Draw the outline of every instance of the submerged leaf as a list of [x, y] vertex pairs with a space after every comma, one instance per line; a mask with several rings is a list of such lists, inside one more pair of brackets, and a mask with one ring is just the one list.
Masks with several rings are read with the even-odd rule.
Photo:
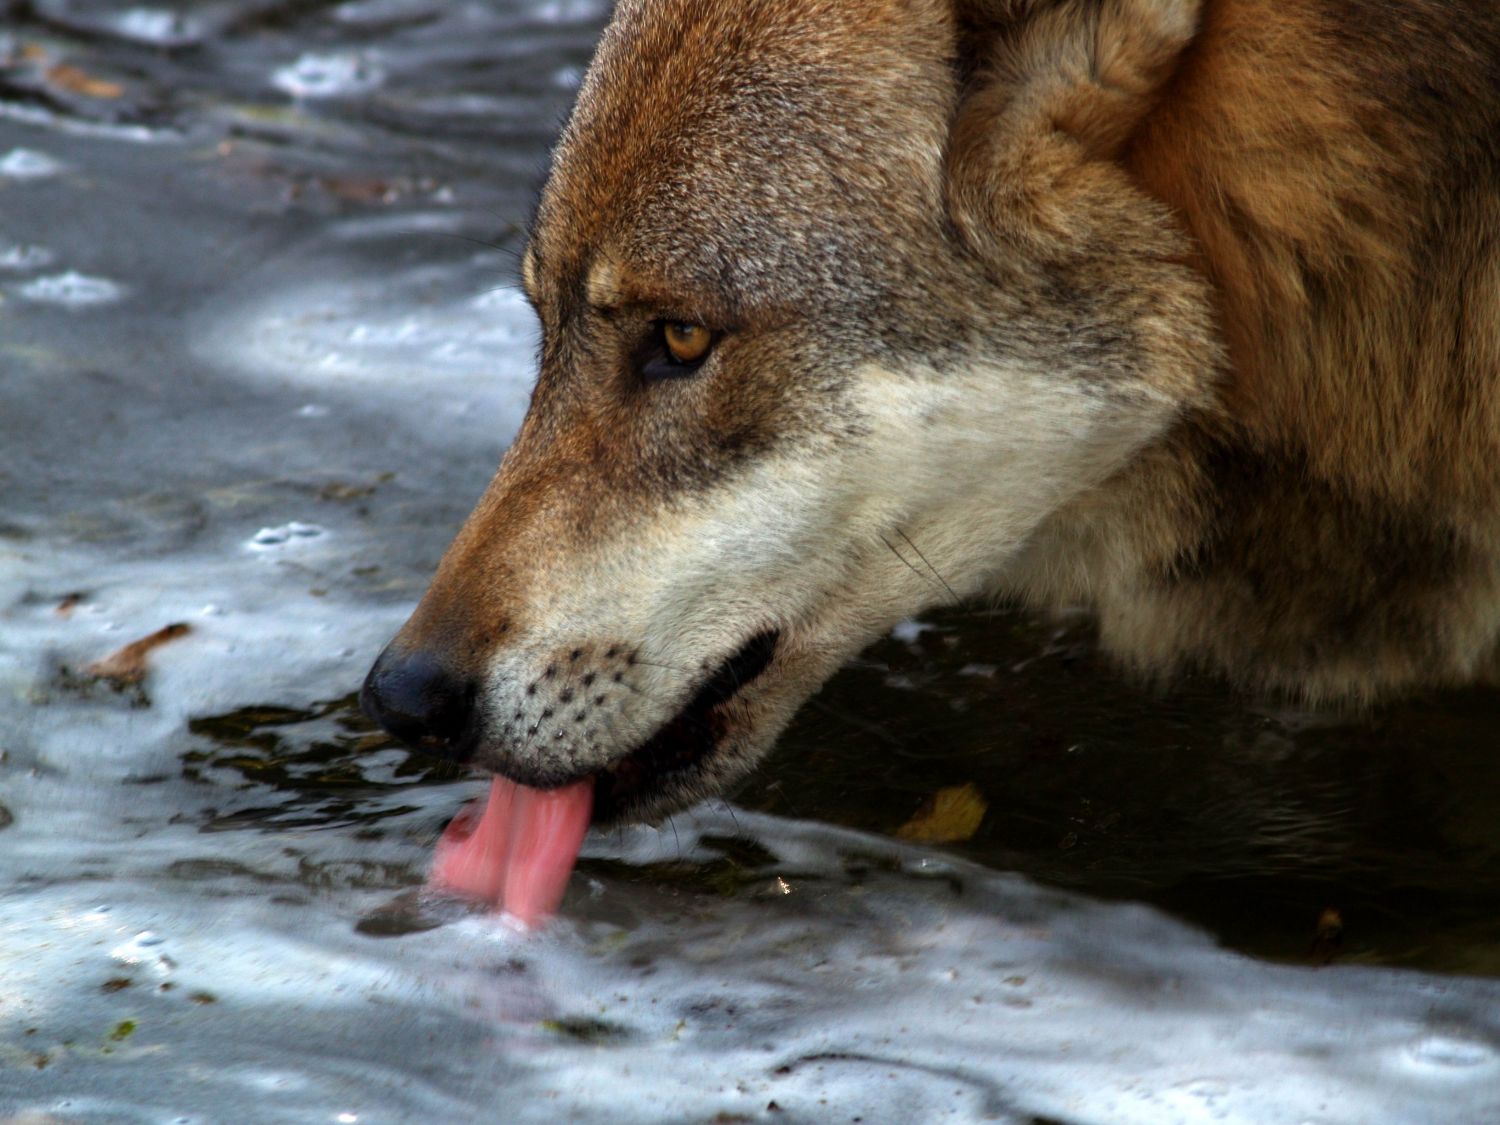
[[966, 841], [972, 838], [978, 830], [988, 809], [988, 802], [973, 783], [945, 788], [939, 791], [895, 832], [899, 838], [916, 842], [931, 843], [953, 843]]

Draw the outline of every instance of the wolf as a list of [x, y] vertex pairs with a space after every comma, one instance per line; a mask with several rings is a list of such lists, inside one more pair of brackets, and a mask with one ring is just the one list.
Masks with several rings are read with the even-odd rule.
[[1491, 0], [619, 0], [554, 153], [521, 265], [525, 291], [542, 326], [538, 381], [521, 431], [410, 619], [370, 671], [362, 696], [369, 714], [408, 743], [544, 791], [592, 780], [595, 820], [652, 819], [737, 782], [763, 756], [796, 710], [845, 660], [901, 619], [948, 600], [995, 596], [1038, 606], [1091, 605], [1104, 649], [1147, 678], [1203, 667], [1253, 689], [1359, 703], [1400, 691], [1492, 679], [1500, 650], [1500, 11]]

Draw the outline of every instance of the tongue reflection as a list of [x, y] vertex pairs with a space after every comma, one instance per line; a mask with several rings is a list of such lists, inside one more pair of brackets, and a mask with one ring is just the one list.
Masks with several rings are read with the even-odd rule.
[[495, 777], [484, 812], [477, 815], [471, 805], [454, 818], [438, 843], [428, 885], [484, 900], [526, 926], [531, 928], [546, 920], [558, 906], [588, 826], [593, 798], [593, 782], [587, 779], [557, 790], [541, 791]]

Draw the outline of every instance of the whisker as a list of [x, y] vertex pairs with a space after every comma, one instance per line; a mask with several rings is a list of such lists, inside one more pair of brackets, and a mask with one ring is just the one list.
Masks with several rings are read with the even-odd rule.
[[[520, 258], [520, 251], [514, 246], [452, 231], [432, 230], [411, 230], [406, 233], [412, 237], [426, 236], [456, 239], [500, 254], [518, 262]], [[512, 224], [508, 224], [507, 234], [515, 234], [519, 230]]]
[[735, 832], [737, 836], [743, 836], [744, 832], [735, 814], [734, 806], [725, 798], [720, 797], [720, 802], [729, 816], [735, 827]]
[[961, 600], [948, 582], [942, 576], [916, 545], [903, 530], [897, 527], [896, 532], [916, 554], [947, 591], [956, 606], [960, 604]]
[[674, 671], [687, 675], [693, 675], [695, 671], [681, 666], [664, 663], [660, 663], [636, 658], [634, 664]]
[[931, 584], [931, 578], [911, 562], [888, 540], [883, 535], [878, 538], [891, 552], [903, 564], [926, 583]]

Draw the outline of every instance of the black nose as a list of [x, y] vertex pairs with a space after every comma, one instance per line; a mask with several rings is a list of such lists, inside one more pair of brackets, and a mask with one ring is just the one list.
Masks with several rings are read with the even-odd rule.
[[406, 653], [387, 648], [379, 657], [367, 677], [359, 696], [363, 712], [396, 738], [418, 750], [456, 762], [464, 762], [473, 755], [472, 740], [467, 737], [474, 687], [466, 679], [453, 675], [434, 658], [422, 651]]

